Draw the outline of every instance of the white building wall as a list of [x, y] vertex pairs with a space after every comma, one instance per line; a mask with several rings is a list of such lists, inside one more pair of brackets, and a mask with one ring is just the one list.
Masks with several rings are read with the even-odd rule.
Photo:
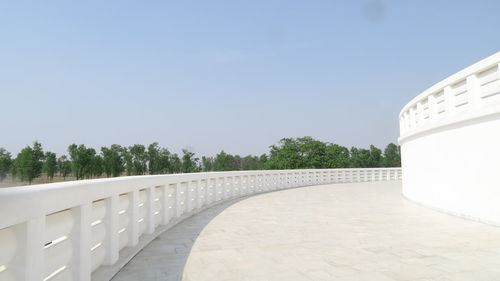
[[[404, 107], [400, 115], [401, 136], [399, 141], [401, 145], [403, 176], [403, 193], [407, 198], [428, 206], [460, 216], [493, 224], [500, 225], [500, 74], [499, 70], [500, 52], [451, 76], [435, 85], [418, 96]], [[420, 108], [420, 114], [412, 115], [415, 108]]]

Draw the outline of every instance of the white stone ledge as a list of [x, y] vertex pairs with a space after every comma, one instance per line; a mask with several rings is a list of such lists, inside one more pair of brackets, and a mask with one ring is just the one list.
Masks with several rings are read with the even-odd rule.
[[201, 173], [113, 178], [8, 188], [0, 189], [0, 280], [54, 281], [59, 280], [108, 280], [141, 249], [159, 234], [186, 218], [214, 205], [231, 200], [273, 191], [298, 187], [332, 183], [363, 182], [401, 179], [401, 168], [368, 168], [362, 169], [273, 170]]
[[500, 179], [498, 175], [500, 168], [500, 99], [500, 53], [497, 53], [447, 78], [420, 94], [404, 107], [400, 115], [400, 139], [403, 174], [403, 194], [409, 199], [432, 208], [461, 217], [494, 225], [500, 225]]
[[476, 119], [500, 112], [500, 52], [499, 52], [472, 65], [462, 70], [439, 82], [418, 95], [403, 107], [399, 115], [400, 131], [400, 142], [404, 142], [408, 138], [426, 131], [471, 119]]

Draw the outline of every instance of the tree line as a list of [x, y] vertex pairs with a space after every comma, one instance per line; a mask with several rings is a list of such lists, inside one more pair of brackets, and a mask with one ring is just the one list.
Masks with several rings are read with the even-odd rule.
[[166, 148], [161, 147], [155, 142], [147, 146], [136, 144], [128, 147], [115, 144], [108, 147], [102, 146], [99, 153], [93, 148], [75, 144], [68, 145], [67, 154], [59, 157], [53, 152], [44, 152], [40, 142], [35, 141], [32, 146], [27, 146], [20, 151], [15, 158], [5, 149], [0, 146], [0, 181], [4, 180], [8, 175], [29, 183], [43, 174], [51, 181], [56, 174], [64, 178], [70, 175], [74, 176], [77, 180], [90, 178], [128, 176], [132, 175], [186, 173], [205, 171], [226, 171], [272, 169], [350, 168], [391, 167], [401, 167], [400, 147], [392, 143], [388, 144], [384, 151], [372, 145], [368, 149], [352, 147], [351, 149], [337, 144], [316, 140], [310, 137], [301, 138], [283, 138], [275, 145], [271, 145], [269, 153], [258, 156], [248, 155], [243, 157], [239, 155], [232, 155], [222, 151], [214, 157], [196, 157], [194, 153], [186, 149], [182, 149], [182, 155], [172, 153]]

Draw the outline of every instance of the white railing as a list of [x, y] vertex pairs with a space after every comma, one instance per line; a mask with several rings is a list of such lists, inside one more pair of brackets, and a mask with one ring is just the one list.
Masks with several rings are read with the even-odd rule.
[[269, 191], [304, 186], [333, 183], [359, 182], [401, 179], [401, 168], [369, 168], [362, 169], [282, 170], [223, 172], [129, 177], [68, 182], [31, 186], [5, 188], [0, 190], [0, 280], [25, 280], [30, 281], [81, 280], [100, 279], [94, 275], [107, 266], [116, 265], [119, 260], [127, 261], [133, 256], [134, 252], [125, 253], [126, 249], [140, 246], [140, 241], [149, 234], [156, 234], [160, 228], [167, 229], [181, 220], [205, 208], [223, 201]]
[[400, 128], [400, 143], [408, 137], [428, 130], [437, 128], [499, 113], [500, 101], [500, 52], [472, 65], [436, 84], [419, 95], [407, 104], [402, 110], [399, 116]]

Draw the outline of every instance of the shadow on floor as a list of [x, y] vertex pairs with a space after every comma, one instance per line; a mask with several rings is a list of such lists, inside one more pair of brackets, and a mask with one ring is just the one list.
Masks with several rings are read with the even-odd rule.
[[205, 210], [179, 223], [156, 238], [142, 250], [113, 277], [112, 281], [123, 281], [142, 280], [140, 281], [161, 280], [176, 281], [181, 280], [186, 262], [192, 248], [197, 238], [205, 227], [217, 216], [229, 207], [248, 198], [244, 197], [221, 203]]

